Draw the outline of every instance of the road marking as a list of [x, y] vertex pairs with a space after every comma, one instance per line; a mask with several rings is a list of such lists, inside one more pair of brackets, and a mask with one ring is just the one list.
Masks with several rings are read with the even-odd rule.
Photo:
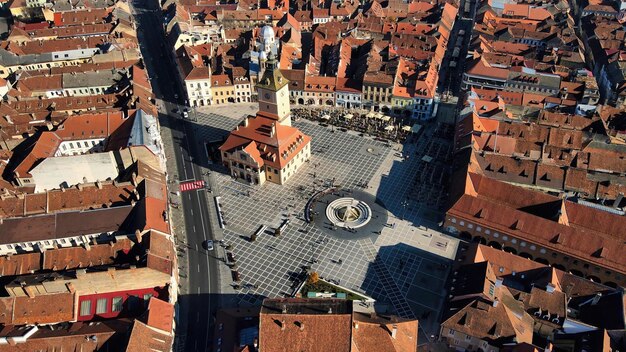
[[197, 266], [199, 274], [200, 272], [200, 266], [198, 262]]
[[197, 289], [197, 293], [200, 294], [200, 288], [198, 285]]
[[193, 226], [193, 232], [195, 233], [196, 232], [196, 228], [194, 224]]
[[192, 216], [194, 215], [193, 210], [194, 209], [190, 209], [190, 212]]

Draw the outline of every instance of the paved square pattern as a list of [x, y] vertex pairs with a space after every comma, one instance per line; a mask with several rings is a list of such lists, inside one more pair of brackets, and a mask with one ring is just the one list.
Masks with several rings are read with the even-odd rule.
[[[280, 186], [268, 182], [262, 187], [249, 186], [233, 179], [227, 173], [219, 173], [214, 180], [214, 195], [219, 194], [226, 224], [225, 243], [232, 245], [242, 281], [236, 304], [257, 303], [262, 297], [279, 297], [292, 294], [305, 266], [309, 266], [323, 278], [336, 281], [342, 286], [375, 299], [401, 315], [420, 318], [420, 326], [429, 334], [433, 333], [445, 295], [443, 288], [450, 264], [456, 253], [458, 240], [435, 231], [441, 205], [447, 194], [444, 186], [447, 181], [446, 159], [450, 146], [444, 137], [450, 132], [443, 127], [429, 126], [420, 138], [404, 145], [389, 144], [350, 132], [335, 130], [307, 120], [300, 120], [292, 123], [312, 138], [312, 157], [286, 185]], [[328, 235], [303, 220], [303, 209], [307, 200], [315, 192], [333, 183], [345, 188], [361, 188], [377, 197], [389, 212], [389, 223], [375, 239], [341, 240]], [[213, 108], [192, 114], [196, 121], [196, 131], [204, 141], [220, 141], [244, 116], [256, 112], [256, 106], [243, 105], [238, 107]], [[292, 220], [285, 232], [276, 238], [271, 232], [286, 218]], [[253, 243], [248, 240], [261, 224], [270, 229]], [[225, 285], [231, 284], [230, 278], [223, 278]]]

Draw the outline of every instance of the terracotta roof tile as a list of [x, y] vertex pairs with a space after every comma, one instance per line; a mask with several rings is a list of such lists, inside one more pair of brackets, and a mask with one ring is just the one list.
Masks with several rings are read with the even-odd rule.
[[[283, 299], [271, 304], [277, 308], [267, 308], [268, 300], [265, 301], [260, 315], [259, 332], [259, 350], [276, 352], [285, 351], [322, 351], [349, 352], [351, 345], [351, 302], [343, 300], [317, 299]], [[281, 304], [286, 307], [287, 313], [281, 313]]]
[[[353, 312], [352, 337], [352, 351], [365, 352], [387, 352], [416, 351], [418, 343], [418, 324], [417, 320], [407, 321], [396, 319], [387, 320], [382, 318], [376, 319], [371, 319], [369, 315]], [[395, 337], [392, 337], [393, 329], [396, 329]]]

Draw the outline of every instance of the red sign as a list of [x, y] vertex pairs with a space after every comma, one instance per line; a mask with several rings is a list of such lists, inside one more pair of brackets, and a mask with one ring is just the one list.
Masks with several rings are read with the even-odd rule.
[[201, 180], [199, 181], [195, 181], [180, 183], [180, 191], [182, 192], [195, 190], [204, 188], [205, 186], [205, 181]]

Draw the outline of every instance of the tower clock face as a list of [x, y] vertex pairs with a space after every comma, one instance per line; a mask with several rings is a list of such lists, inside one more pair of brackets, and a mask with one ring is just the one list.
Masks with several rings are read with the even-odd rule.
[[266, 98], [264, 99], [269, 99], [270, 98], [270, 94], [269, 93], [265, 93], [264, 97]]

